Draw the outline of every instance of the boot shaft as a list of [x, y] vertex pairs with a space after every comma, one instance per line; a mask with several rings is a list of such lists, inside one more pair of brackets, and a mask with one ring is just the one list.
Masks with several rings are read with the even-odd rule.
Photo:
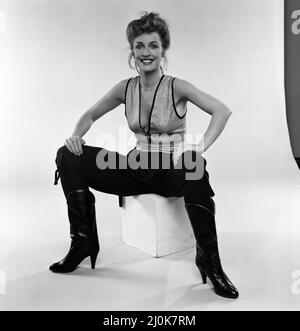
[[68, 208], [68, 212], [70, 227], [70, 233], [72, 241], [72, 246], [78, 245], [84, 246], [88, 246], [95, 250], [99, 245], [97, 232], [97, 228], [95, 206], [95, 198], [92, 192], [88, 190], [77, 190], [70, 193], [67, 200]]
[[199, 203], [186, 203], [185, 205], [189, 218], [197, 243], [201, 245], [201, 243], [209, 243], [211, 240], [213, 243], [217, 236], [215, 220], [215, 204], [213, 199], [209, 195]]

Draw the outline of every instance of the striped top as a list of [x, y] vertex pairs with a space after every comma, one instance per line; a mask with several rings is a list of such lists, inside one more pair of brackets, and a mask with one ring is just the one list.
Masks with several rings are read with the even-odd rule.
[[181, 105], [182, 109], [177, 109], [175, 105], [173, 84], [175, 77], [167, 75], [162, 75], [156, 87], [152, 102], [150, 113], [148, 115], [141, 107], [141, 91], [140, 76], [138, 76], [128, 79], [125, 92], [125, 114], [130, 130], [134, 132], [137, 142], [136, 149], [143, 151], [158, 151], [171, 153], [177, 145], [184, 142], [186, 129], [186, 105]]

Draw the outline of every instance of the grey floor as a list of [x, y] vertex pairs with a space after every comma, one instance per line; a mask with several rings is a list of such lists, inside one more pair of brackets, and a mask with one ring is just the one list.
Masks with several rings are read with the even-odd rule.
[[[74, 273], [66, 275], [51, 273], [48, 269], [49, 264], [64, 256], [69, 246], [68, 227], [63, 197], [58, 187], [53, 190], [37, 188], [1, 191], [0, 294], [0, 310], [164, 310], [300, 310], [300, 233], [299, 210], [300, 183], [282, 182], [247, 183], [232, 185], [218, 183], [216, 200], [220, 251], [224, 269], [240, 291], [240, 298], [236, 300], [225, 299], [217, 296], [213, 291], [210, 283], [204, 285], [194, 264], [194, 248], [161, 258], [153, 258], [123, 243], [121, 238], [119, 217], [121, 212], [117, 204], [117, 197], [96, 192], [97, 206], [97, 221], [101, 246], [101, 250], [95, 271], [91, 269], [87, 258]], [[110, 211], [107, 206], [115, 202], [116, 207]]]

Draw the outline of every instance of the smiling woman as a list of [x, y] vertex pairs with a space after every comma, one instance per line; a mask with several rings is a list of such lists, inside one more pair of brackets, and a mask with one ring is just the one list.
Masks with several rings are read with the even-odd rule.
[[159, 35], [155, 32], [142, 36], [137, 37], [134, 42], [134, 53], [133, 57], [137, 60], [135, 63], [139, 66], [144, 64], [146, 71], [146, 67], [152, 64], [158, 66], [159, 66], [162, 58], [161, 54], [162, 52], [161, 46], [160, 39]]
[[[157, 13], [147, 13], [139, 20], [134, 20], [128, 24], [126, 32], [127, 37], [131, 50], [128, 61], [131, 68], [133, 68], [130, 63], [133, 57], [135, 60], [135, 68], [140, 73], [138, 66], [139, 64], [143, 64], [142, 59], [153, 59], [154, 65], [159, 65], [163, 58], [167, 64], [166, 53], [170, 46], [170, 33], [166, 21], [161, 18]], [[163, 75], [163, 69], [160, 65], [161, 72]]]
[[[206, 167], [207, 162], [201, 155], [217, 138], [224, 128], [231, 112], [223, 103], [203, 92], [189, 82], [179, 78], [164, 74], [161, 63], [164, 58], [166, 62], [166, 52], [170, 46], [170, 35], [167, 22], [157, 13], [145, 13], [141, 18], [130, 22], [127, 27], [126, 34], [130, 47], [129, 66], [132, 58], [135, 62], [135, 68], [139, 75], [122, 80], [118, 83], [80, 118], [71, 137], [66, 140], [66, 144], [58, 149], [56, 158], [57, 170], [61, 178], [62, 187], [67, 201], [72, 240], [71, 248], [65, 258], [49, 267], [51, 271], [65, 273], [74, 271], [84, 258], [90, 256], [92, 267], [94, 269], [99, 249], [95, 212], [95, 196], [89, 191], [89, 187], [105, 193], [126, 196], [153, 193], [168, 197], [184, 197], [185, 207], [193, 229], [196, 241], [196, 256], [195, 261], [204, 283], [208, 276], [217, 295], [234, 299], [240, 294], [223, 271], [219, 255], [215, 219], [214, 192], [209, 182], [209, 177]], [[106, 150], [101, 147], [86, 146], [81, 139], [94, 122], [108, 112], [122, 103], [125, 105], [125, 115], [130, 129], [134, 132], [137, 146], [126, 155]], [[213, 117], [202, 139], [198, 144], [186, 144], [186, 118], [188, 100], [203, 110]], [[131, 167], [133, 160], [143, 159], [146, 153], [151, 161], [153, 157], [158, 159], [159, 168], [147, 165], [141, 168]], [[107, 160], [117, 160], [122, 167], [104, 167], [98, 162], [100, 154], [105, 154]], [[192, 160], [197, 159], [194, 165], [195, 173], [202, 175], [192, 179], [188, 165]], [[161, 161], [167, 154], [172, 160], [168, 169], [163, 167]], [[59, 177], [56, 175], [56, 185]], [[163, 134], [166, 139], [161, 139]]]

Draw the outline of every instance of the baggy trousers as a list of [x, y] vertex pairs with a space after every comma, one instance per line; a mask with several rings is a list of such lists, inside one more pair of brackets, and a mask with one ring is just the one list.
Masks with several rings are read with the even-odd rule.
[[[64, 194], [67, 199], [69, 193], [78, 189], [86, 189], [91, 188], [106, 193], [122, 196], [127, 196], [151, 193], [157, 194], [166, 197], [184, 197], [185, 203], [196, 203], [200, 204], [208, 196], [213, 197], [215, 194], [209, 182], [209, 175], [206, 169], [207, 161], [200, 155], [197, 156], [195, 151], [185, 151], [174, 167], [172, 158], [169, 153], [161, 152], [148, 152], [140, 151], [135, 148], [125, 155], [99, 147], [82, 145], [83, 153], [78, 156], [69, 151], [65, 145], [58, 149], [55, 161], [57, 168], [55, 172], [55, 177], [54, 186], [58, 183], [60, 177]], [[106, 160], [115, 160], [115, 166], [111, 166], [112, 162], [107, 164], [111, 165], [105, 169], [99, 161], [104, 160], [102, 155], [106, 155]], [[140, 160], [146, 160], [141, 167], [133, 167], [132, 164], [139, 165]], [[164, 157], [170, 160], [170, 164], [163, 163]], [[197, 161], [194, 164], [191, 160]], [[191, 176], [188, 180], [188, 174]]]

